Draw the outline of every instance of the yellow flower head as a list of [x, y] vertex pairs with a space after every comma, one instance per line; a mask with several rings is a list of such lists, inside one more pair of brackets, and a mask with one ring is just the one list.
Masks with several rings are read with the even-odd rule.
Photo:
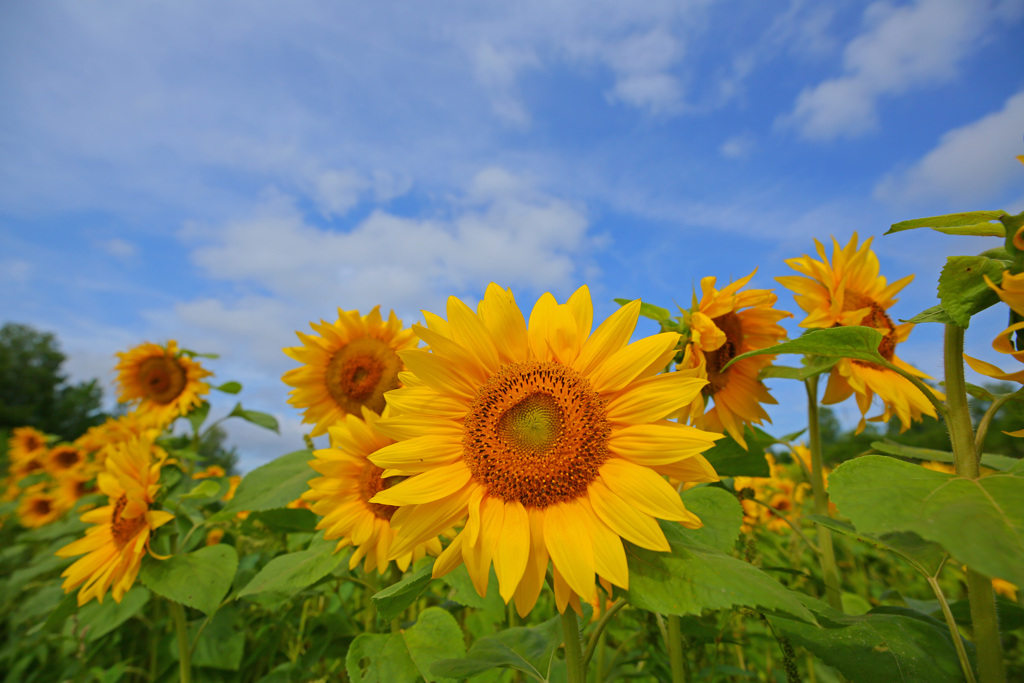
[[24, 490], [17, 511], [20, 523], [27, 528], [36, 528], [50, 523], [59, 518], [68, 509], [59, 504], [55, 497], [48, 489], [47, 485], [43, 483], [31, 485]]
[[197, 362], [179, 351], [176, 341], [170, 340], [165, 347], [151, 343], [144, 343], [128, 351], [118, 353], [119, 361], [116, 367], [121, 402], [137, 403], [137, 410], [143, 420], [150, 417], [159, 428], [167, 426], [176, 418], [187, 413], [202, 403], [201, 395], [209, 392], [209, 385], [201, 380], [212, 375]]
[[415, 347], [417, 342], [411, 330], [403, 329], [401, 323], [392, 310], [386, 322], [382, 318], [378, 307], [361, 317], [358, 311], [347, 312], [339, 309], [339, 320], [333, 324], [324, 322], [310, 324], [319, 336], [296, 333], [303, 345], [282, 349], [286, 354], [303, 365], [285, 373], [281, 380], [294, 388], [290, 393], [289, 404], [304, 410], [303, 422], [315, 424], [311, 436], [320, 436], [347, 414], [360, 416], [365, 406], [379, 415], [385, 406], [384, 393], [399, 386], [398, 376], [403, 367], [397, 352]]
[[[710, 382], [685, 412], [697, 426], [719, 432], [726, 431], [744, 447], [743, 424], [761, 424], [763, 420], [771, 420], [760, 403], [776, 403], [758, 377], [759, 371], [773, 361], [774, 356], [765, 355], [744, 359], [723, 370], [726, 364], [739, 354], [772, 346], [785, 337], [787, 333], [777, 322], [792, 314], [772, 308], [778, 298], [772, 291], [764, 289], [740, 290], [753, 278], [752, 274], [719, 290], [715, 287], [716, 277], [706, 277], [701, 280], [701, 297], [689, 314], [691, 336], [681, 370], [698, 369], [698, 376], [707, 378]], [[704, 415], [704, 398], [714, 398], [714, 407]]]
[[59, 444], [51, 449], [47, 454], [46, 461], [46, 467], [50, 474], [55, 477], [59, 477], [65, 472], [75, 469], [84, 464], [85, 460], [85, 456], [84, 452], [73, 444]]
[[210, 465], [205, 469], [192, 475], [192, 479], [197, 480], [218, 477], [224, 477], [226, 473], [223, 467], [216, 465]]
[[109, 418], [102, 424], [90, 428], [73, 443], [92, 458], [95, 466], [102, 470], [107, 452], [110, 448], [130, 440], [145, 440], [152, 445], [153, 457], [159, 459], [166, 457], [165, 451], [153, 441], [162, 432], [162, 427], [154, 422], [152, 413], [141, 413], [135, 409], [116, 418]]
[[[809, 484], [793, 480], [785, 469], [779, 465], [771, 453], [764, 453], [769, 466], [770, 476], [766, 478], [754, 477], [735, 477], [734, 488], [739, 491], [745, 488], [751, 489], [756, 500], [746, 499], [741, 500], [744, 516], [743, 531], [748, 533], [757, 527], [763, 527], [772, 532], [779, 533], [787, 532], [790, 528], [783, 518], [788, 518], [792, 521], [799, 516], [802, 504], [810, 490]], [[804, 446], [798, 445], [794, 447], [794, 459], [809, 458], [809, 452]]]
[[26, 426], [15, 428], [8, 440], [8, 455], [12, 463], [24, 462], [38, 457], [47, 447], [47, 436], [35, 428]]
[[628, 344], [639, 314], [640, 300], [621, 307], [592, 334], [593, 310], [588, 288], [582, 287], [560, 306], [551, 294], [542, 295], [526, 322], [511, 293], [491, 283], [476, 313], [455, 297], [448, 299], [448, 320], [426, 313], [427, 326], [414, 326], [415, 333], [431, 348], [402, 351], [404, 388], [389, 393], [387, 399], [396, 416], [378, 420], [376, 429], [397, 441], [369, 456], [385, 477], [408, 477], [375, 495], [369, 502], [398, 507], [390, 521], [398, 533], [389, 555], [399, 557], [465, 519], [464, 526], [434, 564], [434, 576], [441, 576], [464, 562], [479, 594], [486, 594], [490, 565], [494, 566], [503, 600], [513, 599], [521, 616], [529, 612], [539, 597], [550, 558], [558, 610], [595, 598], [595, 576], [626, 589], [629, 578], [622, 539], [659, 552], [671, 549], [656, 519], [675, 520], [692, 529], [702, 524], [663, 477], [672, 476], [684, 481], [713, 481], [719, 478], [702, 454], [720, 436], [665, 419], [692, 401], [707, 382], [681, 373], [656, 374], [673, 358], [680, 335], [666, 332]]
[[[909, 324], [895, 325], [886, 311], [896, 302], [895, 295], [913, 279], [913, 274], [891, 284], [879, 272], [878, 258], [870, 248], [871, 238], [858, 247], [858, 238], [856, 233], [844, 248], [834, 240], [831, 261], [827, 256], [823, 245], [815, 239], [820, 260], [805, 256], [787, 260], [787, 264], [802, 275], [775, 278], [794, 293], [797, 303], [808, 314], [799, 326], [810, 328], [828, 328], [838, 326], [868, 326], [884, 335], [878, 350], [881, 356], [908, 373], [923, 378], [929, 377], [895, 356], [896, 345], [906, 339], [914, 325]], [[901, 431], [908, 429], [912, 421], [922, 419], [922, 415], [936, 416], [934, 406], [910, 381], [895, 372], [866, 361], [843, 359], [832, 370], [823, 400], [825, 404], [839, 403], [855, 394], [862, 417], [857, 432], [861, 431], [874, 397], [878, 396], [885, 406], [882, 414], [868, 419], [887, 422], [894, 414], [900, 419]]]
[[160, 487], [159, 480], [162, 462], [153, 458], [152, 443], [145, 439], [132, 438], [109, 448], [104, 471], [98, 477], [99, 488], [108, 498], [108, 505], [91, 510], [81, 516], [80, 520], [94, 525], [86, 531], [85, 537], [75, 541], [57, 551], [59, 557], [84, 555], [63, 572], [65, 593], [80, 587], [77, 604], [82, 605], [94, 598], [101, 602], [109, 589], [118, 603], [134, 582], [148, 548], [152, 531], [173, 519], [173, 514], [151, 508]]
[[[376, 451], [395, 442], [375, 429], [380, 417], [364, 407], [361, 420], [354, 415], [347, 415], [329, 430], [332, 447], [313, 452], [316, 459], [309, 464], [323, 476], [309, 481], [310, 489], [303, 496], [313, 512], [323, 517], [316, 529], [325, 529], [325, 539], [340, 539], [335, 551], [351, 545], [355, 547], [349, 561], [349, 569], [355, 568], [365, 557], [364, 570], [383, 574], [389, 565], [389, 555], [395, 536], [390, 522], [396, 507], [368, 502], [376, 493], [388, 487], [391, 481], [381, 478], [382, 470], [368, 459]], [[441, 545], [436, 536], [394, 559], [403, 572], [414, 561], [427, 554], [436, 555], [441, 552]]]

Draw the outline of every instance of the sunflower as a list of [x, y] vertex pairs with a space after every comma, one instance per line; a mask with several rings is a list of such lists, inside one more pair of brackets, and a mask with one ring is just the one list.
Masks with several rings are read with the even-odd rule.
[[441, 576], [464, 562], [479, 594], [486, 594], [490, 564], [494, 565], [503, 600], [514, 599], [521, 616], [532, 610], [542, 587], [550, 558], [557, 609], [595, 598], [595, 576], [623, 588], [629, 586], [623, 539], [658, 552], [671, 549], [656, 519], [675, 520], [692, 529], [702, 526], [664, 476], [690, 481], [713, 481], [719, 478], [701, 453], [721, 436], [664, 419], [690, 402], [708, 381], [675, 373], [656, 376], [674, 356], [679, 334], [663, 333], [627, 344], [638, 319], [640, 300], [625, 305], [591, 334], [593, 310], [588, 288], [582, 287], [560, 306], [550, 293], [539, 299], [527, 325], [510, 292], [491, 283], [476, 313], [455, 297], [448, 299], [448, 320], [427, 313], [427, 327], [412, 328], [430, 348], [402, 351], [404, 388], [388, 393], [388, 404], [401, 412], [377, 422], [377, 429], [396, 441], [369, 456], [385, 477], [408, 477], [376, 494], [369, 502], [400, 507], [390, 521], [398, 533], [389, 555], [399, 557], [465, 518], [464, 526], [434, 564], [434, 576]]
[[215, 465], [210, 465], [205, 469], [192, 475], [192, 479], [197, 480], [218, 477], [224, 477], [226, 473], [222, 466], [214, 464]]
[[25, 426], [15, 428], [8, 440], [8, 455], [12, 462], [24, 461], [38, 456], [40, 452], [45, 450], [47, 446], [47, 436], [33, 427]]
[[[797, 303], [808, 315], [799, 325], [806, 328], [829, 328], [839, 326], [868, 326], [883, 334], [878, 350], [883, 358], [915, 377], [931, 379], [895, 355], [896, 346], [908, 337], [913, 324], [895, 325], [886, 311], [896, 302], [895, 295], [913, 280], [913, 274], [891, 284], [879, 272], [879, 261], [870, 247], [870, 238], [859, 247], [857, 233], [842, 249], [834, 238], [831, 262], [822, 244], [815, 239], [820, 261], [806, 255], [785, 262], [802, 275], [777, 277], [779, 283], [794, 292]], [[935, 409], [927, 397], [911, 382], [896, 372], [866, 361], [842, 359], [832, 369], [822, 402], [826, 404], [838, 403], [855, 394], [862, 417], [857, 429], [858, 434], [865, 426], [865, 420], [888, 421], [894, 414], [899, 418], [903, 432], [924, 415], [936, 417]], [[865, 418], [876, 395], [884, 405], [883, 414], [870, 418]], [[936, 397], [943, 397], [939, 392], [932, 390]]]
[[78, 500], [85, 496], [96, 492], [95, 477], [84, 467], [80, 466], [63, 472], [59, 478], [55, 495], [61, 505], [70, 510]]
[[[764, 453], [771, 474], [767, 478], [755, 477], [735, 477], [733, 485], [737, 492], [748, 487], [753, 493], [753, 497], [765, 505], [745, 497], [741, 501], [744, 518], [742, 531], [749, 533], [756, 527], [762, 525], [769, 531], [777, 533], [786, 532], [790, 527], [782, 517], [786, 517], [793, 521], [800, 513], [802, 504], [810, 490], [809, 484], [794, 481], [783, 467], [779, 465], [771, 453]], [[810, 456], [805, 446], [796, 445], [794, 451], [803, 450], [798, 454], [794, 453], [794, 459]]]
[[[738, 355], [774, 345], [786, 336], [786, 332], [777, 322], [793, 314], [772, 308], [778, 298], [772, 291], [763, 289], [740, 290], [753, 278], [752, 274], [719, 290], [715, 288], [716, 277], [706, 277], [701, 280], [701, 299], [697, 301], [695, 292], [693, 309], [686, 314], [691, 332], [680, 370], [698, 370], [697, 375], [710, 380], [692, 404], [682, 414], [699, 427], [718, 432], [727, 431], [740, 445], [747, 446], [743, 437], [744, 424], [761, 424], [770, 419], [760, 403], [776, 403], [758, 377], [760, 370], [770, 364], [775, 356], [765, 355], [744, 359], [723, 370], [724, 366]], [[714, 407], [704, 414], [705, 399], [713, 399]]]
[[137, 410], [143, 420], [149, 418], [160, 428], [167, 426], [177, 417], [185, 414], [202, 403], [201, 395], [209, 392], [210, 386], [202, 380], [212, 374], [191, 358], [180, 352], [175, 341], [170, 339], [166, 347], [151, 343], [144, 343], [128, 351], [116, 354], [120, 359], [116, 367], [121, 402], [138, 402]]
[[[354, 550], [348, 562], [352, 570], [365, 556], [364, 569], [383, 574], [389, 565], [389, 555], [395, 536], [390, 522], [396, 507], [368, 502], [376, 493], [388, 487], [391, 481], [382, 478], [382, 469], [370, 462], [369, 455], [395, 442], [377, 431], [376, 424], [380, 418], [368, 408], [362, 408], [362, 420], [354, 415], [347, 415], [329, 430], [332, 448], [314, 451], [315, 459], [308, 463], [323, 476], [309, 481], [310, 489], [302, 497], [313, 512], [323, 517], [316, 529], [325, 529], [325, 539], [339, 539], [335, 552], [352, 544]], [[427, 554], [436, 555], [441, 552], [441, 545], [436, 536], [394, 559], [403, 573], [413, 561]]]
[[339, 309], [339, 320], [332, 325], [323, 321], [309, 324], [320, 336], [296, 333], [303, 345], [283, 349], [285, 354], [304, 365], [284, 373], [281, 380], [293, 387], [288, 402], [296, 408], [305, 409], [302, 422], [315, 424], [311, 436], [321, 435], [346, 415], [361, 415], [361, 408], [366, 407], [380, 415], [385, 405], [384, 393], [399, 387], [398, 374], [403, 368], [397, 351], [415, 348], [417, 341], [412, 331], [404, 328], [392, 310], [387, 321], [382, 320], [379, 305], [362, 317], [357, 310], [348, 312]]
[[78, 594], [79, 607], [95, 597], [101, 603], [108, 590], [112, 590], [114, 601], [120, 602], [124, 594], [133, 584], [148, 548], [152, 531], [173, 519], [172, 513], [150, 509], [160, 486], [159, 482], [162, 460], [154, 460], [152, 443], [144, 438], [133, 438], [109, 447], [104, 471], [98, 477], [99, 488], [108, 498], [108, 505], [91, 510], [81, 516], [81, 521], [93, 524], [84, 537], [58, 550], [56, 554], [61, 557], [84, 555], [63, 572], [63, 588], [66, 593], [82, 586]]
[[36, 528], [51, 523], [62, 515], [68, 509], [59, 505], [55, 497], [48, 489], [47, 484], [39, 483], [28, 487], [24, 491], [18, 506], [17, 513], [22, 526], [29, 528]]
[[102, 469], [108, 448], [127, 441], [143, 439], [151, 445], [153, 458], [160, 459], [166, 457], [165, 451], [153, 441], [163, 429], [153, 421], [153, 413], [141, 413], [135, 409], [123, 415], [116, 418], [109, 418], [102, 424], [89, 428], [84, 434], [74, 441], [74, 445], [83, 450], [98, 468]]
[[48, 451], [46, 458], [46, 467], [49, 473], [56, 478], [59, 478], [63, 473], [76, 468], [85, 463], [85, 454], [79, 448], [72, 444], [59, 444]]

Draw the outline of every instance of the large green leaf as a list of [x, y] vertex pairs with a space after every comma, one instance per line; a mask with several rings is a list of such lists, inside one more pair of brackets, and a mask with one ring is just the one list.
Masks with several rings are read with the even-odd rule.
[[860, 532], [877, 535], [903, 531], [913, 532], [925, 539], [939, 543], [958, 560], [986, 575], [1001, 578], [1018, 585], [1024, 585], [1024, 467], [972, 480], [932, 470], [888, 457], [871, 455], [851, 460], [838, 467], [829, 477], [829, 493], [840, 512], [849, 518]]
[[680, 615], [699, 614], [706, 609], [728, 609], [736, 605], [788, 613], [802, 619], [813, 620], [811, 614], [797, 599], [797, 595], [754, 566], [698, 541], [691, 532], [674, 523], [661, 523], [671, 547], [671, 552], [656, 552], [626, 543], [630, 587], [626, 595], [630, 603], [643, 609], [664, 614]]
[[320, 535], [310, 545], [309, 549], [284, 554], [274, 558], [238, 593], [237, 598], [268, 591], [272, 591], [291, 596], [317, 581], [331, 572], [349, 556], [348, 552], [334, 553], [337, 540], [325, 540]]
[[387, 621], [395, 618], [414, 602], [426, 589], [432, 578], [433, 559], [429, 559], [400, 581], [374, 594], [371, 599], [376, 607], [380, 617]]
[[192, 665], [230, 671], [239, 671], [243, 660], [245, 645], [244, 619], [241, 618], [240, 611], [235, 605], [227, 605], [214, 615], [200, 635], [199, 630], [203, 621], [196, 621], [189, 625], [190, 642], [194, 644], [194, 652], [192, 656]]
[[517, 627], [506, 629], [493, 636], [481, 638], [475, 641], [463, 659], [448, 659], [436, 661], [430, 669], [436, 675], [459, 679], [469, 678], [495, 668], [509, 668], [518, 670], [539, 681], [547, 681], [554, 653], [562, 641], [561, 618], [557, 616], [539, 625], [531, 627]]
[[1003, 216], [1007, 215], [1005, 211], [995, 210], [958, 213], [903, 221], [892, 225], [885, 235], [917, 228], [930, 228], [948, 234], [994, 236], [1005, 237], [1005, 227], [1000, 223], [992, 223], [988, 221], [997, 221]]
[[731, 552], [739, 535], [743, 517], [742, 507], [734, 495], [723, 489], [716, 486], [699, 486], [683, 493], [681, 497], [688, 510], [697, 515], [705, 525], [701, 528], [687, 532], [693, 539], [724, 552]]
[[747, 445], [746, 449], [728, 435], [716, 442], [714, 446], [702, 454], [710, 462], [720, 476], [741, 476], [768, 477], [770, 473], [768, 465], [764, 456], [765, 450], [758, 436], [749, 426], [744, 427], [744, 436]]
[[237, 553], [232, 546], [220, 544], [202, 548], [192, 553], [174, 556], [162, 561], [151, 558], [144, 563], [139, 575], [143, 583], [154, 592], [166, 598], [210, 614], [216, 611], [232, 583], [238, 563]]
[[79, 626], [88, 641], [96, 640], [112, 631], [140, 612], [150, 599], [150, 591], [140, 585], [136, 585], [123, 595], [120, 603], [115, 602], [110, 595], [103, 603], [91, 602], [81, 607], [78, 613]]
[[465, 653], [465, 646], [461, 629], [451, 614], [439, 607], [429, 607], [420, 613], [416, 623], [411, 627], [389, 635], [360, 634], [351, 644], [346, 659], [346, 667], [351, 680], [363, 683], [400, 683], [424, 680], [428, 683], [444, 680], [443, 675], [432, 671], [432, 665], [437, 661], [463, 657]]
[[747, 352], [737, 356], [727, 364], [726, 368], [744, 358], [767, 354], [796, 354], [822, 356], [828, 358], [849, 358], [878, 363], [886, 363], [877, 350], [882, 338], [881, 333], [869, 327], [857, 326], [845, 326], [818, 330], [811, 330], [795, 339], [762, 349]]
[[908, 320], [901, 319], [900, 322], [908, 322], [914, 324], [928, 323], [951, 324], [955, 322], [945, 310], [941, 304], [937, 304], [916, 315]]
[[999, 301], [998, 295], [987, 285], [984, 276], [996, 283], [1001, 282], [1002, 274], [1007, 266], [1005, 262], [981, 256], [954, 256], [948, 258], [941, 272], [938, 287], [938, 294], [943, 308], [956, 324], [966, 329], [969, 325], [971, 316], [993, 305]]
[[233, 517], [240, 510], [256, 511], [282, 508], [302, 495], [308, 488], [308, 481], [318, 475], [307, 463], [312, 458], [312, 452], [308, 450], [301, 450], [280, 457], [252, 471], [242, 479], [235, 496], [214, 519], [225, 519]]
[[759, 374], [759, 379], [779, 378], [803, 381], [809, 378], [831, 370], [839, 360], [839, 357], [825, 358], [818, 358], [810, 355], [806, 364], [799, 368], [787, 366], [771, 365], [762, 368]]
[[899, 607], [878, 607], [863, 615], [845, 615], [808, 596], [800, 597], [816, 616], [818, 625], [797, 621], [778, 615], [770, 617], [771, 623], [794, 642], [810, 651], [855, 683], [899, 682], [916, 683], [925, 681], [929, 683], [958, 682], [963, 680], [960, 664], [946, 624], [911, 609]]
[[877, 536], [859, 532], [849, 523], [821, 515], [808, 515], [805, 519], [815, 522], [832, 530], [895, 553], [915, 565], [928, 576], [936, 576], [947, 554], [940, 545], [925, 540], [913, 532], [896, 532]]
[[[886, 454], [921, 460], [954, 463], [954, 456], [951, 452], [932, 449], [907, 446], [889, 441], [878, 441], [871, 444], [873, 449]], [[1021, 462], [1021, 459], [995, 454], [983, 454], [980, 461], [983, 466], [1000, 471], [1005, 471], [1009, 470]]]

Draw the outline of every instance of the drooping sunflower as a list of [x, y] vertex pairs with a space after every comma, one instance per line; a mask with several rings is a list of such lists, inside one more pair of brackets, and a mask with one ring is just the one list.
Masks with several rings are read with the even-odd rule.
[[133, 438], [109, 447], [104, 471], [98, 477], [99, 488], [108, 498], [108, 505], [91, 510], [80, 516], [81, 521], [95, 525], [86, 531], [86, 536], [56, 551], [61, 558], [83, 555], [63, 572], [63, 588], [66, 594], [79, 587], [78, 602], [80, 606], [95, 597], [101, 603], [108, 590], [112, 591], [113, 599], [118, 603], [132, 585], [139, 571], [143, 556], [148, 552], [151, 532], [173, 519], [172, 513], [151, 509], [160, 487], [159, 480], [162, 462], [153, 458], [152, 444], [145, 438]]
[[165, 347], [152, 343], [144, 343], [126, 352], [118, 352], [119, 361], [115, 369], [118, 373], [119, 401], [129, 403], [137, 403], [137, 411], [142, 419], [151, 418], [158, 427], [162, 428], [168, 425], [176, 418], [185, 414], [202, 403], [201, 395], [208, 393], [211, 387], [202, 380], [212, 374], [187, 355], [179, 351], [176, 341], [170, 340]]
[[[881, 275], [877, 257], [871, 249], [871, 237], [859, 246], [856, 232], [844, 248], [834, 238], [831, 260], [826, 254], [824, 245], [815, 240], [820, 261], [808, 256], [786, 260], [787, 264], [802, 275], [777, 277], [779, 283], [794, 292], [797, 304], [808, 314], [799, 326], [814, 329], [841, 326], [868, 326], [884, 335], [878, 349], [881, 356], [901, 369], [919, 378], [931, 378], [894, 355], [897, 345], [907, 339], [913, 324], [895, 325], [886, 311], [896, 302], [895, 295], [913, 280], [913, 274], [891, 284]], [[936, 417], [935, 409], [927, 397], [911, 382], [895, 372], [866, 361], [843, 359], [832, 369], [822, 402], [826, 404], [840, 403], [855, 394], [862, 417], [857, 429], [858, 434], [866, 426], [865, 420], [888, 421], [894, 414], [899, 418], [902, 432], [924, 415]], [[870, 418], [866, 417], [875, 395], [884, 403], [883, 413]], [[933, 390], [934, 396], [941, 397], [940, 393]]]
[[282, 349], [288, 356], [303, 364], [283, 374], [282, 381], [293, 387], [288, 402], [296, 408], [304, 409], [303, 423], [313, 423], [312, 437], [326, 433], [329, 427], [348, 414], [359, 416], [364, 406], [380, 415], [385, 405], [384, 393], [399, 386], [398, 374], [403, 368], [398, 351], [415, 348], [417, 341], [411, 329], [402, 329], [402, 324], [392, 310], [386, 322], [382, 319], [379, 305], [362, 317], [358, 311], [339, 311], [338, 321], [332, 324], [323, 321], [309, 324], [318, 336], [296, 332], [303, 346]]
[[[329, 429], [331, 448], [314, 451], [315, 459], [308, 463], [322, 476], [309, 481], [310, 490], [302, 496], [314, 513], [323, 517], [316, 529], [325, 529], [325, 539], [339, 539], [335, 552], [352, 544], [354, 550], [349, 560], [349, 568], [353, 570], [365, 557], [364, 570], [383, 574], [389, 565], [389, 554], [396, 535], [390, 523], [396, 507], [373, 503], [369, 500], [378, 492], [388, 487], [390, 482], [381, 477], [383, 470], [369, 460], [369, 455], [395, 442], [375, 429], [379, 415], [364, 407], [361, 413], [362, 419], [350, 414]], [[427, 554], [436, 555], [441, 552], [441, 545], [436, 535], [394, 559], [403, 573], [412, 562]]]
[[68, 509], [59, 505], [54, 495], [48, 490], [48, 486], [44, 482], [27, 487], [22, 494], [17, 511], [20, 523], [27, 528], [37, 528], [52, 522], [61, 516]]
[[[765, 355], [744, 359], [724, 370], [727, 363], [740, 354], [772, 346], [786, 336], [786, 332], [777, 322], [793, 314], [772, 308], [778, 297], [769, 289], [751, 289], [739, 291], [753, 278], [752, 274], [719, 290], [715, 287], [716, 277], [706, 277], [701, 280], [701, 297], [698, 302], [695, 292], [693, 309], [687, 313], [691, 334], [680, 370], [698, 369], [698, 376], [707, 378], [709, 382], [691, 405], [684, 412], [696, 426], [718, 432], [726, 431], [739, 443], [746, 446], [743, 434], [744, 424], [760, 424], [771, 419], [761, 405], [777, 403], [757, 376], [761, 369], [770, 364], [775, 356]], [[715, 405], [705, 413], [705, 399], [713, 399]]]
[[390, 520], [398, 532], [390, 556], [400, 556], [466, 518], [464, 526], [434, 564], [434, 576], [441, 576], [464, 562], [479, 594], [485, 594], [492, 562], [504, 601], [514, 598], [519, 614], [526, 615], [537, 601], [551, 559], [557, 609], [595, 598], [595, 576], [625, 589], [629, 579], [622, 539], [652, 550], [670, 550], [656, 519], [675, 520], [692, 529], [702, 525], [664, 477], [672, 476], [684, 481], [715, 481], [718, 477], [701, 453], [721, 436], [665, 419], [693, 400], [707, 381], [677, 373], [656, 375], [674, 355], [680, 335], [666, 332], [628, 344], [638, 318], [640, 300], [624, 305], [592, 334], [593, 312], [589, 291], [584, 285], [560, 306], [550, 293], [539, 298], [527, 324], [510, 291], [491, 283], [476, 313], [454, 296], [448, 301], [448, 320], [426, 314], [427, 326], [414, 326], [415, 333], [431, 348], [402, 351], [404, 388], [388, 393], [388, 403], [401, 414], [377, 421], [377, 429], [397, 441], [369, 456], [385, 476], [409, 477], [373, 496], [371, 503], [400, 506]]

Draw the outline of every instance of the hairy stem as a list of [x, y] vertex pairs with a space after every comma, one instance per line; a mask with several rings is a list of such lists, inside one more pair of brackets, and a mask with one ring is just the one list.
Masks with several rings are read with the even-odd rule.
[[684, 683], [686, 680], [685, 665], [681, 630], [680, 617], [676, 615], [668, 615], [668, 638], [667, 647], [669, 654], [672, 679], [672, 683]]
[[[809, 447], [811, 454], [811, 482], [814, 501], [815, 513], [819, 515], [830, 516], [828, 499], [825, 487], [822, 459], [822, 451], [818, 405], [818, 374], [805, 380], [808, 402]], [[818, 524], [818, 555], [822, 570], [826, 593], [827, 602], [836, 610], [843, 612], [839, 574], [834, 551], [831, 530]]]
[[561, 617], [565, 649], [565, 658], [567, 669], [567, 683], [586, 683], [586, 669], [582, 655], [581, 637], [577, 617], [571, 606], [567, 606]]
[[175, 623], [179, 652], [179, 661], [180, 679], [181, 683], [191, 683], [191, 650], [189, 644], [189, 640], [187, 624], [184, 608], [180, 603], [174, 602], [170, 602], [170, 609]]

